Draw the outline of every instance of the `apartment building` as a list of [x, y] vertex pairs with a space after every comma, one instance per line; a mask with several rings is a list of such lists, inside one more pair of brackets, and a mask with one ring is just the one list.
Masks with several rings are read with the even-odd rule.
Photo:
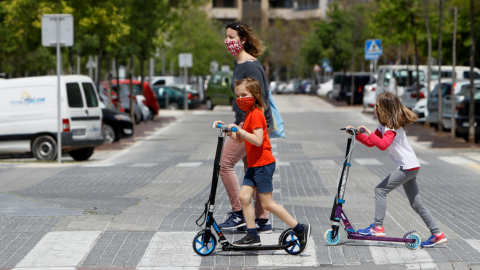
[[263, 25], [268, 25], [268, 22], [277, 19], [277, 18], [289, 21], [292, 20], [317, 19], [324, 19], [326, 15], [327, 4], [333, 0], [211, 0], [209, 4], [205, 8], [210, 16], [219, 20], [225, 23], [241, 20], [245, 21], [258, 20]]

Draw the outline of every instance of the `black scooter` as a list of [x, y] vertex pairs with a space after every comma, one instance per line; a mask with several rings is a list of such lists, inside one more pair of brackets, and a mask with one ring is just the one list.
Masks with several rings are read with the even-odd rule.
[[[212, 254], [215, 250], [217, 246], [217, 239], [212, 231], [212, 227], [219, 238], [218, 241], [222, 246], [222, 251], [243, 251], [266, 250], [285, 250], [288, 254], [297, 255], [303, 251], [300, 247], [300, 242], [291, 228], [288, 229], [282, 232], [279, 238], [278, 245], [244, 246], [235, 246], [228, 242], [224, 235], [218, 226], [213, 216], [216, 192], [218, 181], [220, 166], [220, 161], [225, 140], [226, 133], [229, 131], [227, 126], [218, 124], [217, 128], [220, 128], [220, 135], [218, 136], [218, 140], [215, 158], [210, 196], [205, 205], [205, 210], [196, 223], [201, 229], [205, 223], [205, 228], [198, 232], [192, 243], [193, 249], [199, 256], [207, 256]], [[232, 131], [235, 132], [237, 128], [233, 128]]]

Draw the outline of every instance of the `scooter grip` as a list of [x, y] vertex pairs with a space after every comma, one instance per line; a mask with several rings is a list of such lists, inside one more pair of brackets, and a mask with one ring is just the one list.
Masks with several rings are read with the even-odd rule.
[[363, 129], [362, 127], [360, 130], [360, 133], [364, 133], [365, 131], [364, 127]]
[[[218, 128], [223, 129], [228, 131], [229, 130], [227, 125], [218, 124], [217, 127]], [[231, 130], [232, 132], [236, 132], [237, 131], [237, 127], [233, 127]]]

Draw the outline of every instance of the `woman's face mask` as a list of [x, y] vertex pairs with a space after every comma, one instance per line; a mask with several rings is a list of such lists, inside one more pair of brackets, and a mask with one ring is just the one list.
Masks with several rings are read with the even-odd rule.
[[225, 40], [225, 43], [228, 50], [232, 56], [237, 56], [241, 51], [243, 46], [240, 41], [229, 40]]

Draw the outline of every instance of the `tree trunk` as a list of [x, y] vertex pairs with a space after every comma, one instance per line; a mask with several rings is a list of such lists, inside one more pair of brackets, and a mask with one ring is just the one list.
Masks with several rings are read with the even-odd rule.
[[351, 96], [350, 100], [351, 104], [349, 105], [354, 106], [354, 95], [355, 91], [354, 78], [354, 54], [355, 46], [352, 52], [351, 67]]
[[130, 63], [129, 82], [130, 90], [129, 105], [130, 115], [133, 124], [136, 124], [133, 107], [133, 69], [134, 59], [133, 55], [131, 55]]
[[[455, 86], [456, 84], [456, 43], [457, 21], [457, 15], [458, 9], [455, 5], [454, 10], [454, 29], [453, 33], [452, 56], [452, 67], [453, 65], [452, 74], [452, 85]], [[450, 96], [451, 102], [451, 137], [455, 139], [456, 121], [455, 123], [456, 102], [455, 89], [456, 88], [452, 87], [452, 91]]]
[[140, 59], [140, 69], [141, 83], [140, 88], [142, 92], [143, 95], [144, 89], [144, 65], [145, 61], [144, 59]]
[[97, 78], [96, 85], [97, 89], [99, 89], [101, 78], [101, 67], [103, 52], [103, 38], [100, 38], [99, 45], [99, 51], [98, 55], [97, 68], [96, 70], [97, 74]]
[[442, 79], [441, 69], [442, 61], [441, 57], [442, 57], [442, 31], [443, 9], [443, 0], [439, 0], [439, 27], [438, 48], [438, 91], [437, 89], [438, 97], [438, 131], [443, 131], [443, 115], [442, 108], [443, 104], [441, 77]]
[[[416, 74], [416, 89], [417, 99], [416, 97], [417, 102], [419, 101], [420, 97], [419, 77], [419, 69], [418, 52], [417, 39], [416, 35], [416, 31], [414, 31], [413, 36], [414, 42], [415, 58]], [[414, 19], [414, 14], [412, 13], [410, 14], [412, 29], [416, 29], [416, 27]]]
[[68, 47], [69, 58], [70, 64], [70, 74], [74, 74], [76, 73], [75, 71], [75, 67], [74, 58], [73, 49], [72, 47]]
[[474, 79], [474, 64], [475, 46], [474, 23], [475, 23], [474, 16], [474, 0], [470, 0], [470, 15], [471, 23], [470, 28], [471, 26], [471, 40], [470, 63], [470, 97], [469, 120], [469, 143], [475, 143], [475, 103], [474, 96], [475, 92]]
[[[427, 81], [427, 98], [430, 94], [431, 72], [431, 61], [432, 49], [432, 45], [431, 34], [429, 26], [428, 17], [427, 11], [426, 0], [423, 0], [424, 13], [424, 17], [426, 26], [428, 43], [428, 59], [427, 63], [428, 67], [428, 73], [426, 77]], [[425, 125], [429, 127], [429, 122], [426, 118]]]
[[115, 61], [116, 79], [116, 90], [118, 97], [118, 110], [123, 111], [121, 99], [120, 95], [119, 72], [118, 60], [118, 56], [115, 56]]
[[107, 108], [110, 109], [112, 109], [112, 90], [111, 77], [109, 65], [110, 60], [110, 56], [108, 52], [106, 54], [106, 74], [107, 84], [108, 100], [108, 104]]

